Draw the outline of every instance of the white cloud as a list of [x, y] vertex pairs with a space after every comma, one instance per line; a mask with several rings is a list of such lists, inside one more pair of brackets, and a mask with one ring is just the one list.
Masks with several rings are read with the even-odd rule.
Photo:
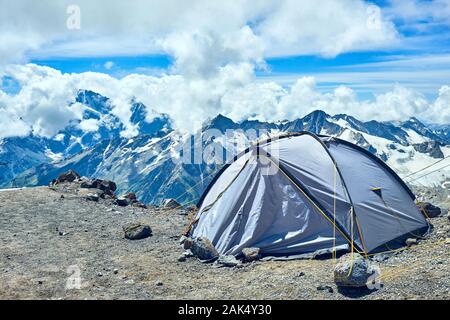
[[104, 63], [104, 67], [106, 70], [110, 70], [115, 66], [114, 62], [110, 61], [108, 61]]
[[397, 18], [410, 23], [417, 23], [412, 26], [418, 28], [422, 25], [424, 21], [432, 21], [429, 26], [433, 27], [433, 23], [441, 23], [450, 25], [450, 2], [447, 0], [431, 0], [427, 1], [413, 0], [389, 0], [389, 6], [386, 10], [387, 15]]
[[[421, 94], [398, 85], [390, 91], [376, 95], [373, 101], [360, 100], [353, 90], [344, 86], [339, 86], [330, 92], [322, 93], [317, 89], [316, 79], [312, 77], [299, 78], [289, 87], [283, 87], [272, 81], [256, 81], [253, 63], [241, 63], [228, 65], [218, 68], [217, 73], [206, 78], [177, 75], [150, 76], [134, 74], [119, 79], [100, 73], [63, 74], [56, 70], [31, 64], [9, 66], [6, 73], [17, 80], [22, 87], [17, 95], [8, 95], [0, 90], [0, 108], [2, 112], [0, 137], [15, 135], [25, 135], [32, 129], [35, 134], [51, 137], [55, 135], [73, 119], [81, 119], [84, 106], [74, 102], [78, 89], [88, 89], [110, 98], [112, 107], [112, 112], [120, 118], [126, 127], [123, 135], [129, 137], [137, 134], [136, 128], [128, 122], [131, 115], [130, 102], [133, 98], [147, 105], [148, 111], [147, 121], [151, 121], [156, 112], [170, 114], [176, 128], [191, 131], [198, 129], [203, 121], [220, 113], [230, 117], [237, 121], [251, 118], [266, 121], [272, 121], [297, 118], [319, 108], [331, 114], [346, 113], [363, 120], [404, 120], [412, 116], [431, 122], [442, 123], [450, 123], [450, 87], [443, 86], [436, 101], [431, 103]], [[97, 130], [95, 121], [81, 123], [82, 130], [91, 131]]]
[[333, 57], [343, 52], [371, 49], [394, 45], [398, 37], [394, 24], [384, 18], [379, 8], [362, 1], [346, 1], [324, 0], [320, 1], [320, 10], [316, 1], [307, 1], [285, 0], [281, 2], [273, 11], [257, 28], [265, 43], [270, 43], [268, 50], [271, 56], [307, 54], [319, 54], [329, 57]]
[[79, 124], [80, 129], [84, 131], [85, 132], [96, 132], [98, 129], [98, 121], [95, 119], [89, 119], [85, 120], [82, 120]]
[[80, 0], [76, 1], [81, 13], [81, 30], [68, 30], [65, 23], [69, 16], [66, 11], [67, 6], [74, 3], [69, 0], [43, 0], [38, 2], [30, 0], [14, 1], [0, 0], [0, 64], [7, 62], [20, 62], [27, 57], [96, 56], [131, 55], [166, 52], [177, 58], [176, 67], [191, 72], [188, 61], [192, 61], [194, 71], [203, 73], [228, 63], [258, 61], [264, 56], [319, 53], [330, 57], [350, 50], [362, 50], [390, 46], [398, 38], [394, 26], [382, 15], [375, 17], [379, 28], [371, 29], [368, 21], [373, 21], [368, 2], [361, 0], [322, 0], [319, 8], [313, 0], [264, 0], [255, 2], [250, 0], [221, 1], [199, 0], [138, 0], [125, 2], [120, 0], [96, 1]]

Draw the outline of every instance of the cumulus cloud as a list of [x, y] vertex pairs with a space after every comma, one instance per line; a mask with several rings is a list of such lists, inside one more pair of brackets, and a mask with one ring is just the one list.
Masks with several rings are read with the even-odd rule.
[[106, 70], [110, 70], [115, 66], [114, 62], [110, 61], [108, 61], [104, 63], [104, 67]]
[[[360, 101], [352, 89], [341, 86], [328, 93], [318, 92], [315, 78], [309, 77], [300, 78], [287, 88], [272, 81], [256, 81], [255, 70], [265, 67], [265, 57], [312, 54], [332, 57], [345, 52], [391, 47], [400, 39], [393, 24], [378, 7], [364, 0], [322, 0], [319, 9], [316, 2], [305, 0], [221, 1], [199, 0], [138, 0], [125, 2], [120, 0], [97, 1], [79, 0], [75, 2], [80, 8], [80, 29], [67, 29], [67, 7], [74, 3], [68, 0], [16, 1], [0, 0], [0, 76], [12, 77], [20, 85], [20, 91], [13, 95], [0, 91], [0, 137], [32, 133], [52, 137], [72, 120], [81, 120], [83, 107], [74, 103], [78, 89], [88, 89], [110, 98], [113, 113], [121, 119], [125, 126], [124, 136], [130, 137], [137, 133], [135, 126], [130, 123], [130, 102], [134, 99], [148, 106], [147, 121], [151, 121], [156, 113], [168, 113], [172, 118], [176, 128], [191, 131], [198, 129], [202, 121], [221, 113], [238, 121], [249, 118], [267, 121], [298, 118], [315, 109], [321, 109], [331, 113], [348, 113], [363, 119], [397, 120], [413, 115], [440, 122], [448, 121], [448, 115], [435, 119], [427, 110], [443, 110], [448, 103], [448, 87], [443, 87], [435, 103], [430, 103], [420, 94], [399, 86], [387, 93], [375, 96], [373, 101]], [[63, 74], [57, 70], [32, 64], [18, 65], [30, 58], [132, 55], [163, 52], [173, 58], [171, 69], [159, 76], [132, 74], [119, 79], [102, 73]], [[95, 130], [97, 124], [92, 121], [79, 124], [86, 131]], [[115, 66], [111, 61], [103, 66], [108, 70]]]
[[0, 40], [2, 44], [0, 51], [0, 64], [8, 62], [20, 62], [28, 57], [97, 56], [130, 55], [169, 52], [176, 60], [175, 67], [180, 70], [199, 72], [209, 71], [229, 62], [260, 61], [263, 56], [303, 54], [320, 54], [332, 56], [351, 50], [363, 50], [389, 46], [398, 38], [394, 25], [381, 14], [370, 10], [374, 5], [362, 0], [322, 0], [319, 9], [315, 2], [307, 0], [270, 0], [256, 1], [246, 0], [224, 1], [194, 0], [189, 2], [182, 0], [138, 0], [125, 2], [120, 0], [97, 1], [79, 0], [74, 3], [80, 7], [80, 29], [67, 29], [67, 20], [74, 18], [66, 9], [74, 2], [69, 0], [16, 1], [0, 0]]
[[[131, 101], [140, 101], [148, 107], [147, 121], [151, 121], [159, 113], [167, 113], [173, 120], [175, 128], [192, 132], [200, 127], [202, 122], [221, 113], [237, 121], [248, 119], [255, 119], [263, 121], [291, 120], [301, 117], [314, 110], [319, 109], [331, 114], [346, 113], [363, 120], [404, 120], [412, 116], [431, 122], [440, 123], [450, 123], [450, 86], [443, 86], [436, 101], [430, 103], [422, 94], [398, 85], [388, 92], [376, 95], [372, 101], [360, 100], [351, 88], [340, 86], [330, 92], [322, 93], [317, 89], [315, 79], [311, 77], [299, 78], [292, 86], [284, 87], [272, 81], [256, 81], [253, 63], [241, 63], [227, 65], [218, 69], [217, 74], [208, 78], [173, 75], [164, 75], [159, 77], [134, 74], [119, 79], [100, 73], [63, 74], [57, 70], [32, 64], [8, 66], [8, 75], [20, 83], [21, 91], [15, 95], [9, 95], [0, 90], [0, 108], [2, 112], [0, 137], [28, 134], [31, 130], [37, 135], [52, 137], [65, 127], [72, 119], [82, 120], [83, 105], [74, 102], [79, 89], [88, 89], [110, 98], [112, 113], [118, 116], [126, 127], [122, 136], [130, 137], [137, 134], [135, 126], [130, 123], [131, 109]], [[86, 131], [96, 131], [97, 121], [82, 121], [79, 126]]]

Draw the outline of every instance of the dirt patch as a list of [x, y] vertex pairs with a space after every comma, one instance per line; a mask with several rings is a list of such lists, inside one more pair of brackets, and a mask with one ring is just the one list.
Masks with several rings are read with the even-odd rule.
[[[430, 237], [384, 261], [379, 262], [383, 286], [378, 290], [341, 291], [333, 283], [334, 260], [259, 261], [247, 264], [242, 268], [218, 268], [210, 264], [202, 264], [193, 257], [179, 263], [178, 258], [183, 251], [178, 242], [181, 233], [188, 222], [184, 210], [126, 207], [115, 207], [110, 200], [88, 201], [74, 194], [70, 188], [52, 190], [46, 187], [0, 192], [0, 298], [5, 299], [339, 299], [450, 299], [450, 270], [449, 257], [450, 245], [444, 243], [449, 234], [450, 224], [445, 216], [431, 220], [435, 227]], [[152, 228], [153, 236], [142, 240], [131, 241], [124, 238], [122, 226], [134, 222], [148, 223]], [[316, 290], [320, 285], [333, 287], [333, 292]], [[81, 279], [78, 290], [76, 280], [78, 275]]]

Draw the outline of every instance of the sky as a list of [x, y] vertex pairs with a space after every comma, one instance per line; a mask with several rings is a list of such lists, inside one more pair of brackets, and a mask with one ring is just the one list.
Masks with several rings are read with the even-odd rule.
[[138, 131], [129, 123], [131, 99], [136, 99], [148, 106], [147, 120], [151, 121], [159, 113], [169, 113], [178, 129], [192, 131], [207, 119], [221, 113], [238, 121], [248, 118], [269, 121], [298, 118], [318, 108], [332, 114], [347, 113], [363, 120], [400, 121], [414, 116], [427, 123], [450, 124], [450, 0], [321, 0], [320, 5], [314, 0], [235, 0], [231, 1], [207, 0], [136, 0], [132, 1], [44, 0], [0, 0], [0, 112], [0, 137], [28, 135], [32, 130], [35, 134], [52, 137], [73, 119], [80, 119], [82, 106], [73, 105], [78, 89], [93, 90], [110, 98], [112, 111], [127, 125], [123, 136], [133, 136]]

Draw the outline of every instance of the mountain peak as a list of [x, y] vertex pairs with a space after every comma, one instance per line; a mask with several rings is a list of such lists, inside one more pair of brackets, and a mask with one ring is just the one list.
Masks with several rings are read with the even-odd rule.
[[311, 119], [320, 120], [325, 119], [331, 117], [327, 113], [321, 110], [315, 110], [305, 116], [303, 119]]
[[234, 121], [229, 118], [222, 115], [223, 114], [218, 114], [217, 116], [212, 119], [208, 122], [206, 124], [204, 127], [204, 130], [211, 129], [217, 129], [223, 132], [228, 129], [236, 129], [239, 127], [238, 126]]
[[109, 99], [93, 91], [81, 89], [78, 92], [76, 99], [76, 102], [83, 104], [98, 112], [102, 114], [108, 114], [110, 111], [111, 107], [109, 101]]

